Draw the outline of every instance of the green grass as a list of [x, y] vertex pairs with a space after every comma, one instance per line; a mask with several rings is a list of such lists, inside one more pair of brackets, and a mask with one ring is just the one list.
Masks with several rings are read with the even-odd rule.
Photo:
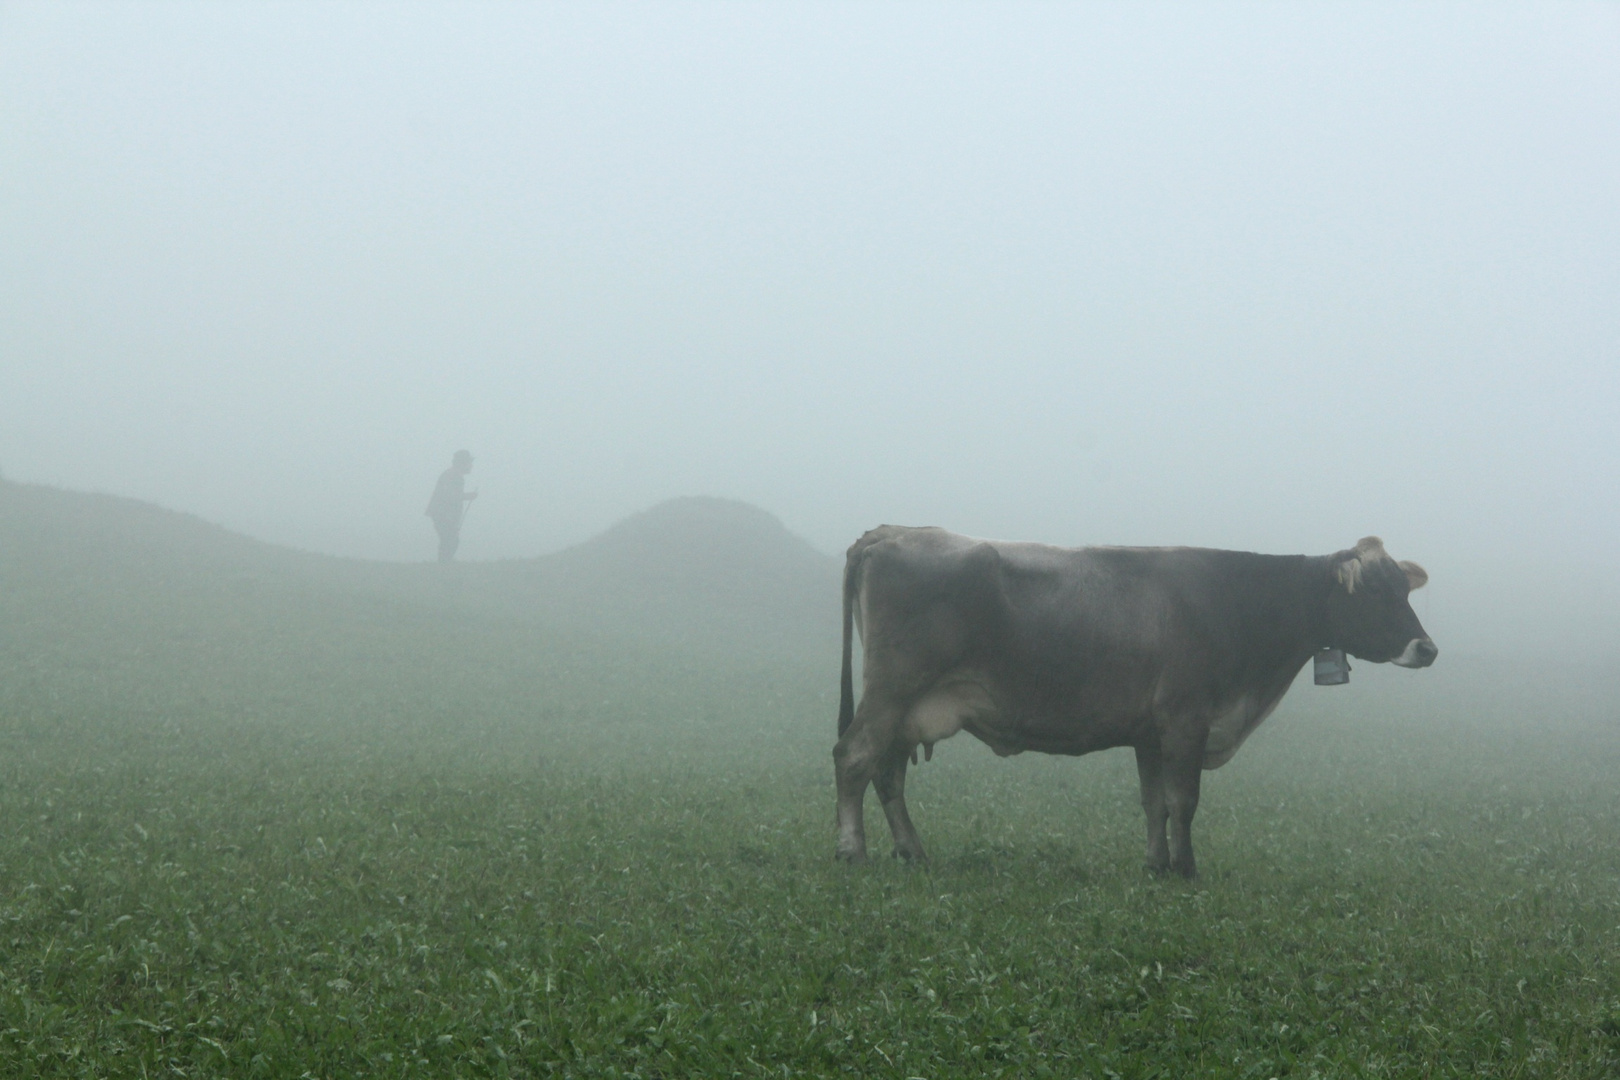
[[961, 739], [914, 773], [911, 800], [934, 864], [843, 867], [832, 862], [831, 707], [808, 687], [779, 698], [770, 679], [736, 675], [737, 712], [680, 711], [659, 681], [626, 689], [618, 706], [487, 717], [449, 713], [269, 723], [197, 714], [178, 720], [8, 715], [0, 727], [0, 1056], [7, 1076], [681, 1076], [1613, 1076], [1620, 1067], [1620, 797], [1614, 785], [1620, 745], [1600, 727], [1535, 734], [1428, 716], [1353, 714], [1379, 693], [1329, 700], [1301, 687], [1302, 709], [1268, 724], [1230, 767], [1209, 777], [1197, 831], [1205, 878], [1193, 886], [1144, 878], [1130, 755], [1003, 761]]

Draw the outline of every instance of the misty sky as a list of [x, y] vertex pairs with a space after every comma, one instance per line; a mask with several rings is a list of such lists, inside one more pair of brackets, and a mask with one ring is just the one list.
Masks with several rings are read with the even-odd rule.
[[1612, 652], [1620, 622], [1620, 13], [1616, 5], [399, 5], [205, 4], [0, 6], [0, 468], [8, 478], [147, 498], [268, 540], [335, 554], [423, 561], [436, 549], [422, 505], [457, 446], [478, 456], [462, 557], [480, 559], [551, 552], [670, 496], [710, 493], [752, 501], [828, 552], [882, 521], [1061, 543], [1175, 543], [1324, 554], [1375, 531], [1434, 579], [1418, 609], [1443, 649]]

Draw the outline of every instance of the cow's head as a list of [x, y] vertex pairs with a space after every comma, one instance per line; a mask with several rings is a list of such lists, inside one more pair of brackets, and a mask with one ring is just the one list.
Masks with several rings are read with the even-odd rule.
[[1379, 537], [1366, 537], [1353, 548], [1336, 554], [1331, 558], [1332, 587], [1327, 608], [1328, 644], [1369, 662], [1392, 662], [1402, 667], [1421, 668], [1432, 664], [1439, 650], [1425, 632], [1409, 602], [1409, 593], [1427, 583], [1427, 574], [1418, 564], [1406, 560], [1398, 563], [1387, 555]]

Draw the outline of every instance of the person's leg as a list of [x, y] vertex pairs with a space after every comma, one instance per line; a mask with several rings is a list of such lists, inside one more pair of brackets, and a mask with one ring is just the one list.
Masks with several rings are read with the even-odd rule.
[[438, 562], [445, 563], [451, 562], [459, 545], [459, 529], [455, 523], [435, 520], [435, 524], [439, 537], [439, 543]]

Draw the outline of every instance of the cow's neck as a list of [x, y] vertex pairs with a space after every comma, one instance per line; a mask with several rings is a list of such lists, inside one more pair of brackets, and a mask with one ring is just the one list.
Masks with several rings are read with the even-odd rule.
[[1330, 596], [1338, 586], [1333, 565], [1333, 555], [1304, 557], [1304, 579], [1301, 585], [1302, 607], [1307, 613], [1307, 642], [1311, 653], [1332, 646], [1328, 622], [1328, 605]]
[[1314, 652], [1323, 646], [1325, 639], [1330, 557], [1251, 555], [1258, 573], [1243, 576], [1249, 595], [1232, 604], [1242, 623], [1237, 629], [1237, 640], [1245, 642], [1245, 676], [1284, 691]]

